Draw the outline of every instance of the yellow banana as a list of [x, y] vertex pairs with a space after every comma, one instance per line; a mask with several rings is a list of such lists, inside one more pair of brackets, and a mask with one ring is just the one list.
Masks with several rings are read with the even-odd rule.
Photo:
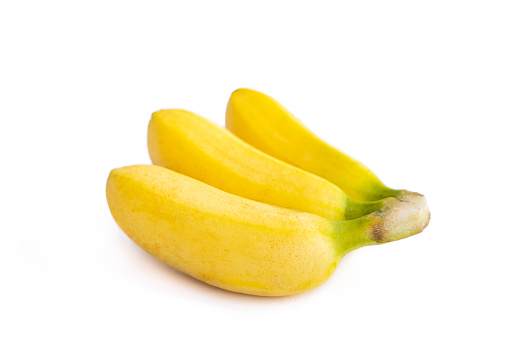
[[418, 194], [403, 190], [393, 190], [384, 185], [376, 175], [365, 166], [352, 158], [336, 149], [320, 139], [308, 129], [286, 109], [274, 99], [262, 93], [247, 89], [240, 89], [233, 92], [227, 105], [226, 118], [226, 127], [236, 135], [258, 149], [278, 159], [326, 179], [341, 188], [350, 198], [362, 201], [372, 201], [389, 197], [408, 196]]
[[357, 218], [377, 210], [390, 203], [393, 198], [372, 202], [361, 202], [350, 199], [342, 190], [328, 181], [276, 159], [252, 147], [224, 128], [218, 126], [204, 118], [185, 110], [162, 110], [153, 114], [148, 129], [148, 148], [153, 164], [163, 166], [230, 193], [261, 202], [315, 214], [331, 220], [347, 220]]
[[[351, 221], [331, 221], [315, 215], [267, 205], [230, 194], [165, 168], [153, 165], [137, 165], [113, 170], [108, 178], [106, 190], [109, 207], [114, 218], [122, 230], [138, 245], [156, 258], [180, 271], [212, 285], [232, 291], [263, 296], [278, 296], [294, 294], [309, 290], [323, 283], [333, 272], [344, 254], [359, 247], [396, 240], [421, 232], [426, 225], [426, 210], [421, 208], [417, 214], [399, 206], [403, 203], [395, 199], [391, 200], [392, 206], [384, 208], [380, 211]], [[422, 197], [415, 197], [414, 206], [422, 205]]]

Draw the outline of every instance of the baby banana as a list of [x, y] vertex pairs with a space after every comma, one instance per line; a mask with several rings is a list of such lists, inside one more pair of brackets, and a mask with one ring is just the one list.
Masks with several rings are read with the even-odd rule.
[[[180, 271], [212, 285], [232, 291], [263, 296], [278, 296], [295, 294], [309, 290], [322, 284], [333, 272], [344, 254], [359, 247], [401, 239], [420, 232], [426, 225], [423, 217], [406, 209], [400, 209], [401, 202], [396, 199], [391, 201], [392, 205], [372, 214], [350, 221], [331, 221], [315, 215], [267, 205], [230, 194], [165, 168], [153, 165], [139, 165], [120, 168], [111, 171], [106, 187], [107, 199], [112, 215], [122, 230], [138, 245], [156, 258]], [[420, 197], [415, 197], [415, 207], [420, 205]]]
[[362, 164], [331, 146], [319, 138], [308, 129], [286, 109], [274, 99], [262, 93], [247, 89], [240, 89], [233, 92], [227, 105], [226, 118], [226, 127], [243, 140], [269, 155], [326, 179], [341, 188], [350, 198], [362, 201], [370, 201], [390, 197], [405, 196], [418, 194], [403, 190], [393, 190], [384, 185], [371, 170]]
[[175, 110], [162, 110], [153, 114], [148, 128], [148, 148], [153, 164], [165, 167], [198, 180], [227, 192], [264, 203], [315, 214], [333, 220], [347, 220], [356, 218], [378, 210], [391, 202], [392, 198], [371, 202], [361, 202], [350, 199], [340, 188], [326, 180], [276, 159], [254, 148], [224, 128], [218, 126], [204, 118], [187, 111]]

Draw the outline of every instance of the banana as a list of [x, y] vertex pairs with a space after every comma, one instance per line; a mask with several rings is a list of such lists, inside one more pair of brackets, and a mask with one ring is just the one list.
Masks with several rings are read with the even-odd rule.
[[286, 109], [274, 99], [262, 93], [248, 89], [240, 89], [232, 93], [227, 106], [226, 117], [226, 127], [240, 138], [260, 150], [278, 159], [328, 180], [342, 189], [350, 198], [362, 201], [372, 201], [389, 197], [412, 196], [418, 194], [404, 190], [395, 190], [387, 187], [382, 182], [372, 171], [362, 164], [331, 146], [319, 138], [308, 129]]
[[233, 195], [165, 168], [153, 165], [137, 165], [112, 170], [107, 181], [106, 192], [110, 210], [119, 227], [138, 245], [153, 256], [174, 268], [204, 282], [230, 291], [263, 296], [280, 296], [300, 293], [316, 287], [325, 282], [334, 271], [344, 254], [360, 247], [401, 239], [421, 232], [426, 225], [426, 210], [420, 209], [422, 198], [416, 196], [414, 202], [419, 214], [400, 207], [403, 203], [396, 199], [379, 211], [357, 219], [348, 221], [331, 221], [312, 214], [290, 210], [257, 202]]
[[252, 147], [226, 129], [218, 126], [204, 118], [185, 110], [161, 110], [153, 114], [148, 127], [148, 148], [153, 164], [165, 167], [198, 180], [227, 192], [264, 203], [315, 214], [331, 220], [347, 220], [356, 218], [378, 210], [391, 203], [391, 198], [373, 202], [361, 202], [350, 199], [341, 189], [324, 179], [278, 160]]

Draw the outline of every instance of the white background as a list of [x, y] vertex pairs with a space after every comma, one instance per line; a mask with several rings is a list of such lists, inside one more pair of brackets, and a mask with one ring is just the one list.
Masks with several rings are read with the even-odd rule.
[[[509, 212], [509, 143], [507, 117], [509, 113], [509, 3], [505, 1], [258, 1], [254, 2], [226, 1], [2, 1], [0, 7], [0, 313], [0, 338], [128, 338], [227, 337], [250, 338], [272, 337], [399, 338], [508, 338], [509, 294]], [[410, 189], [426, 195], [433, 218], [423, 234], [389, 244], [360, 249], [346, 256], [332, 277], [321, 287], [297, 296], [278, 298], [254, 297], [232, 293], [209, 286], [169, 268], [142, 251], [123, 234], [110, 215], [105, 198], [105, 185], [109, 170], [120, 166], [150, 163], [146, 146], [146, 128], [151, 113], [162, 108], [183, 108], [202, 115], [222, 126], [229, 93], [242, 86], [271, 94], [325, 140], [369, 166], [389, 187]]]

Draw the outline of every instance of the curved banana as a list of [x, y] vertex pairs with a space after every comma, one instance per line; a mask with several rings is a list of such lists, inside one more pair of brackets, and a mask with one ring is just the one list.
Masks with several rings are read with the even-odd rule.
[[233, 195], [162, 167], [151, 165], [138, 165], [112, 170], [106, 186], [107, 199], [112, 215], [122, 230], [139, 246], [158, 259], [174, 268], [209, 284], [228, 290], [242, 293], [266, 296], [278, 296], [294, 294], [309, 290], [323, 283], [333, 272], [344, 254], [359, 247], [401, 239], [420, 232], [427, 225], [422, 222], [425, 218], [407, 210], [397, 208], [403, 203], [392, 199], [393, 206], [355, 220], [338, 222], [328, 220], [315, 215], [267, 205]]
[[262, 93], [247, 89], [240, 89], [233, 92], [227, 105], [226, 118], [226, 127], [240, 138], [262, 151], [278, 159], [326, 179], [341, 188], [350, 198], [362, 201], [371, 201], [391, 197], [405, 196], [418, 194], [403, 190], [393, 190], [384, 185], [378, 177], [364, 165], [326, 143], [308, 129], [286, 109], [274, 99]]
[[153, 164], [163, 166], [230, 193], [261, 202], [315, 214], [333, 220], [347, 220], [356, 218], [378, 210], [390, 202], [390, 199], [372, 202], [361, 202], [350, 199], [343, 191], [333, 184], [319, 177], [278, 160], [252, 147], [224, 128], [218, 126], [204, 118], [185, 110], [162, 110], [153, 114], [148, 127], [148, 148]]

